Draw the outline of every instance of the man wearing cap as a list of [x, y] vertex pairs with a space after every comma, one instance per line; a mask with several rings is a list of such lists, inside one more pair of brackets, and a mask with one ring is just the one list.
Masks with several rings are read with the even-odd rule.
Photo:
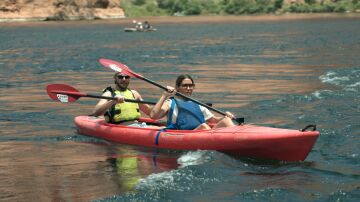
[[137, 126], [142, 127], [146, 127], [146, 123], [138, 123], [137, 120], [141, 117], [140, 110], [147, 115], [150, 115], [151, 107], [147, 104], [141, 104], [128, 102], [124, 102], [124, 99], [128, 99], [143, 100], [141, 96], [137, 91], [129, 89], [128, 86], [130, 82], [130, 76], [120, 72], [119, 72], [114, 75], [115, 88], [107, 87], [103, 92], [102, 96], [115, 97], [118, 99], [114, 100], [101, 99], [96, 105], [93, 111], [92, 115], [96, 116], [100, 116], [104, 115], [107, 122], [112, 123], [124, 125]]

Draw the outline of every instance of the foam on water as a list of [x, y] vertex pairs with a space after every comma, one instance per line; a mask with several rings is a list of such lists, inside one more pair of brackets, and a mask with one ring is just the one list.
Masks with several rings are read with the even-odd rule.
[[326, 75], [322, 75], [318, 78], [324, 83], [327, 83], [342, 87], [343, 90], [348, 91], [358, 92], [360, 89], [360, 72], [359, 68], [354, 68], [356, 69], [343, 69], [330, 71], [325, 74]]
[[[198, 150], [200, 151], [191, 151], [184, 154], [179, 157], [177, 161], [179, 165], [180, 163], [179, 169], [165, 172], [152, 174], [143, 179], [140, 180], [136, 187], [137, 189], [141, 189], [145, 188], [150, 189], [154, 188], [156, 189], [160, 187], [166, 187], [171, 186], [174, 182], [174, 177], [179, 176], [182, 174], [179, 170], [192, 165], [199, 165], [207, 162], [210, 161], [210, 157], [207, 155], [206, 151], [202, 151]], [[189, 176], [186, 177], [189, 178]]]
[[174, 184], [174, 176], [177, 175], [176, 172], [176, 170], [172, 170], [172, 171], [165, 172], [153, 174], [151, 174], [145, 178], [140, 180], [138, 184], [137, 184], [135, 188], [139, 190], [146, 189], [151, 190], [158, 189], [162, 188], [169, 187]]
[[330, 90], [328, 89], [322, 90], [318, 90], [312, 93], [312, 96], [317, 99], [323, 99], [331, 97], [349, 97], [346, 99], [351, 99], [355, 96], [355, 98], [357, 94], [354, 94], [360, 91], [360, 72], [359, 68], [352, 68], [348, 69], [341, 69], [333, 70], [329, 71], [323, 75], [319, 76], [320, 82], [330, 84], [335, 86], [339, 89], [334, 89]]
[[204, 151], [200, 151], [200, 150], [198, 151], [191, 151], [183, 155], [178, 159], [178, 163], [180, 164], [180, 167], [186, 167], [192, 165], [199, 165], [209, 161], [210, 160], [209, 156], [206, 156], [206, 152]]
[[349, 85], [344, 88], [344, 90], [349, 91], [358, 92], [360, 88], [360, 82], [355, 82], [357, 83], [351, 84]]
[[332, 71], [328, 72], [324, 75], [322, 75], [319, 77], [322, 82], [324, 83], [328, 83], [337, 85], [341, 84], [341, 82], [345, 81], [349, 81], [349, 78], [346, 76], [338, 76], [338, 74]]

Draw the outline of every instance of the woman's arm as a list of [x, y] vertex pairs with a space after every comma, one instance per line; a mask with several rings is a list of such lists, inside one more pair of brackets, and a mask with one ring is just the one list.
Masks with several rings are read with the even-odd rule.
[[168, 112], [170, 107], [169, 102], [170, 102], [169, 98], [175, 95], [176, 91], [173, 87], [167, 86], [168, 90], [163, 93], [160, 98], [156, 104], [152, 109], [150, 113], [150, 117], [154, 119], [158, 119], [162, 118], [167, 115]]

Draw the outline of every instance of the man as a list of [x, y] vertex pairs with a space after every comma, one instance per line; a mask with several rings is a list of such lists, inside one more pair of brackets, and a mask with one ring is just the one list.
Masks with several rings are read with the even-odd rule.
[[124, 102], [124, 99], [128, 99], [143, 100], [140, 94], [136, 91], [128, 88], [130, 81], [130, 76], [119, 72], [114, 75], [115, 88], [107, 87], [103, 92], [102, 96], [112, 97], [116, 97], [118, 100], [113, 100], [101, 99], [96, 105], [93, 111], [93, 116], [100, 116], [104, 115], [107, 122], [117, 124], [133, 126], [146, 127], [146, 123], [138, 123], [137, 120], [141, 117], [140, 110], [147, 115], [150, 115], [151, 107], [147, 104], [140, 104], [136, 103]]

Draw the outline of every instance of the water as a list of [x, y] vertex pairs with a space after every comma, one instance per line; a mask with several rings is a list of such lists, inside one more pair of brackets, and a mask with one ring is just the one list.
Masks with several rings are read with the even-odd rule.
[[[359, 147], [360, 119], [360, 59], [360, 21], [356, 19], [324, 19], [280, 21], [228, 21], [224, 18], [223, 23], [158, 23], [158, 32], [144, 33], [126, 33], [121, 30], [127, 25], [122, 21], [47, 22], [35, 23], [4, 23], [0, 27], [0, 201], [357, 201], [360, 197]], [[118, 144], [77, 134], [73, 121], [74, 116], [89, 114], [97, 100], [82, 98], [74, 103], [65, 104], [51, 101], [47, 96], [45, 86], [52, 83], [68, 83], [82, 92], [100, 94], [103, 88], [112, 84], [112, 72], [102, 67], [97, 60], [102, 57], [120, 61], [128, 65], [133, 71], [164, 85], [173, 85], [177, 74], [188, 73], [194, 76], [196, 84], [195, 99], [213, 103], [216, 108], [230, 111], [245, 118], [246, 122], [276, 127], [300, 129], [309, 124], [316, 124], [321, 134], [312, 151], [304, 162], [292, 163], [264, 163], [237, 159], [215, 151], [163, 151]], [[163, 90], [139, 80], [132, 80], [131, 86], [139, 91], [146, 100], [155, 101]]]

